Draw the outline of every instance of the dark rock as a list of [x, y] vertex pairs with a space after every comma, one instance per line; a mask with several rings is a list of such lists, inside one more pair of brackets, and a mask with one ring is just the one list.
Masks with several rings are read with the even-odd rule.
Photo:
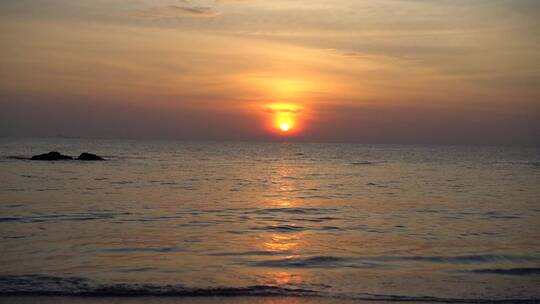
[[85, 153], [80, 154], [80, 155], [77, 159], [77, 160], [92, 161], [101, 161], [105, 159], [97, 155], [89, 153], [83, 152]]
[[33, 156], [32, 155], [31, 160], [43, 160], [47, 161], [64, 160], [71, 160], [73, 159], [71, 156], [63, 155], [58, 152], [51, 152], [47, 153]]
[[20, 156], [7, 156], [8, 159], [24, 160], [28, 160], [31, 158]]

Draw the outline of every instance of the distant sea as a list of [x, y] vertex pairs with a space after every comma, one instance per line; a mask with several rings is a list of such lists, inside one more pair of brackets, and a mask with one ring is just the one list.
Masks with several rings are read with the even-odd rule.
[[[400, 301], [540, 301], [540, 153], [538, 148], [279, 143], [132, 141], [60, 139], [0, 139], [0, 295], [23, 296], [164, 296], [179, 297], [202, 296], [279, 296]], [[97, 153], [108, 160], [100, 162], [66, 161], [32, 161], [9, 158], [15, 156], [29, 156], [51, 151], [76, 156], [83, 152]]]

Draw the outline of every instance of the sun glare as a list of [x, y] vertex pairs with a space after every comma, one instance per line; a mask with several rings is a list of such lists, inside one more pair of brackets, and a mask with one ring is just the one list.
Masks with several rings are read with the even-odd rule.
[[265, 109], [271, 116], [268, 117], [267, 124], [268, 129], [270, 132], [284, 136], [291, 136], [298, 135], [301, 130], [302, 122], [301, 124], [302, 118], [300, 114], [302, 110], [300, 106], [296, 104], [282, 103], [275, 103], [267, 106]]
[[294, 119], [291, 115], [287, 113], [288, 114], [278, 114], [275, 121], [275, 127], [283, 133], [291, 132], [295, 125], [294, 120]]

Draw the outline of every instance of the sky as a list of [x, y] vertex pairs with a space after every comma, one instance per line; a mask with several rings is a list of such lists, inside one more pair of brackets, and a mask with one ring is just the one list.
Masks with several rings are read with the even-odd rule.
[[1, 0], [0, 6], [0, 137], [42, 137], [59, 136], [93, 138], [339, 142], [414, 144], [473, 144], [540, 145], [540, 0], [377, 0], [77, 0]]

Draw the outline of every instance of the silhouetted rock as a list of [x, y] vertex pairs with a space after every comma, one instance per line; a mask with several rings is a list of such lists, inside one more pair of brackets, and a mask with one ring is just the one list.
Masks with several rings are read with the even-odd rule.
[[71, 160], [73, 159], [71, 156], [63, 155], [58, 152], [51, 152], [47, 153], [33, 156], [32, 155], [31, 160], [43, 160], [47, 161], [64, 160]]
[[23, 160], [28, 160], [31, 158], [20, 156], [7, 156], [6, 158], [10, 159]]
[[83, 152], [85, 153], [80, 154], [80, 155], [77, 159], [77, 160], [90, 161], [100, 161], [104, 160], [103, 158], [97, 155], [89, 153]]

